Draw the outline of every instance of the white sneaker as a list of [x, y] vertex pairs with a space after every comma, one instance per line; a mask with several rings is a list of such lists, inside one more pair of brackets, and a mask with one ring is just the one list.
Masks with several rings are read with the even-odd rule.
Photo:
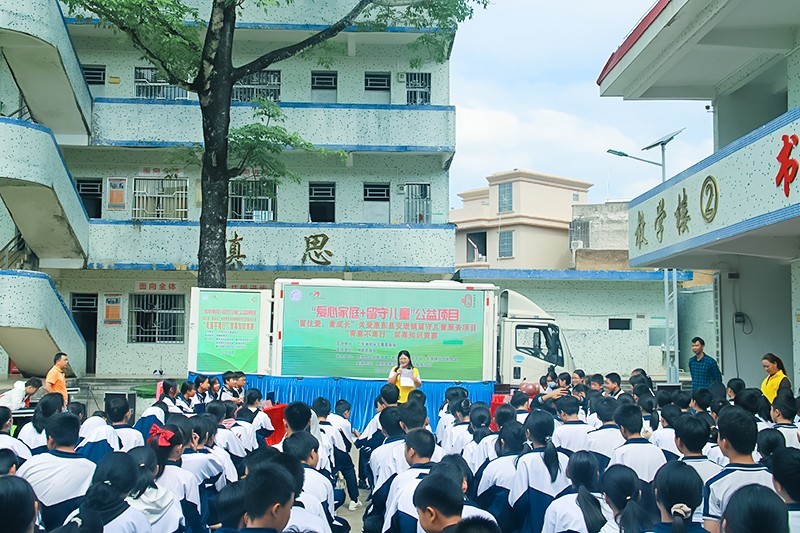
[[349, 511], [353, 512], [355, 511], [363, 505], [360, 501], [352, 501], [352, 499], [348, 507]]

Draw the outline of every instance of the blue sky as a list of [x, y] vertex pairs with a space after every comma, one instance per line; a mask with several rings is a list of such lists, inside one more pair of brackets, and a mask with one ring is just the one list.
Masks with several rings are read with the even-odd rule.
[[644, 146], [666, 134], [684, 127], [688, 129], [667, 147], [668, 178], [712, 153], [712, 115], [705, 110], [706, 102], [638, 102], [600, 96], [596, 80], [607, 59], [652, 5], [650, 1], [618, 0], [609, 1], [583, 0], [560, 2], [537, 0], [495, 0], [495, 4], [462, 25], [457, 36], [451, 59], [451, 102], [457, 106], [457, 152], [450, 171], [450, 206], [461, 207], [457, 192], [486, 186], [485, 177], [495, 172], [519, 168], [585, 180], [595, 184], [590, 193], [590, 202], [602, 202], [608, 198], [629, 200], [661, 182], [660, 168], [606, 154], [607, 148], [616, 148], [641, 157], [659, 159], [660, 153], [638, 151]]

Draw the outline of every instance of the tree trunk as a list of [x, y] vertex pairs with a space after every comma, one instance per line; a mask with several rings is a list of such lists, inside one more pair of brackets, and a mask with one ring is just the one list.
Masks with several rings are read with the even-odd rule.
[[198, 287], [226, 288], [226, 238], [228, 202], [228, 137], [230, 122], [230, 108], [232, 89], [232, 45], [236, 18], [235, 3], [227, 7], [218, 0], [215, 10], [221, 17], [220, 24], [214, 32], [216, 41], [214, 51], [207, 59], [214, 65], [199, 94], [204, 134], [204, 150], [201, 175], [202, 193], [202, 207], [200, 219], [200, 239], [198, 255], [199, 268]]

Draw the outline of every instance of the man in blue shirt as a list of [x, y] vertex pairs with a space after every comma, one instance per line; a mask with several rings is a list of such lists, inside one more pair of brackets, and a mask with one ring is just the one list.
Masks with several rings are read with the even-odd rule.
[[703, 339], [695, 336], [692, 340], [692, 351], [696, 356], [689, 359], [689, 367], [692, 379], [692, 391], [702, 388], [709, 388], [711, 384], [718, 382], [722, 382], [722, 376], [716, 361], [704, 352], [705, 343]]

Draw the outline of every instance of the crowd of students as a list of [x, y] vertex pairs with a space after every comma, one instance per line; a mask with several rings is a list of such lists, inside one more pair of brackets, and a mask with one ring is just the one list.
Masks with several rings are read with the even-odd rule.
[[[349, 495], [351, 512], [364, 508], [364, 533], [624, 532], [800, 532], [800, 443], [797, 424], [797, 402], [790, 390], [780, 389], [771, 404], [759, 389], [747, 388], [740, 378], [689, 392], [656, 390], [641, 368], [625, 384], [617, 373], [587, 376], [582, 372], [543, 376], [541, 392], [532, 396], [518, 390], [492, 413], [488, 405], [470, 400], [464, 387], [447, 389], [434, 433], [429, 424], [426, 393], [412, 389], [403, 404], [396, 384], [383, 384], [375, 401], [376, 413], [361, 433], [349, 423], [351, 404], [344, 399], [288, 403], [283, 412], [284, 439], [270, 447], [267, 442], [275, 427], [264, 412], [261, 391], [244, 389], [244, 375], [228, 371], [220, 382], [204, 375], [181, 385], [165, 379], [161, 396], [132, 426], [130, 407], [125, 397], [109, 397], [103, 411], [88, 416], [81, 404], [67, 404], [60, 393], [45, 394], [37, 404], [32, 421], [11, 437], [11, 409], [0, 405], [0, 512], [7, 532], [148, 532], [271, 531], [347, 533], [351, 525], [337, 512]], [[370, 489], [368, 500], [361, 502], [358, 487]], [[351, 459], [353, 445], [359, 452], [358, 470]]]

